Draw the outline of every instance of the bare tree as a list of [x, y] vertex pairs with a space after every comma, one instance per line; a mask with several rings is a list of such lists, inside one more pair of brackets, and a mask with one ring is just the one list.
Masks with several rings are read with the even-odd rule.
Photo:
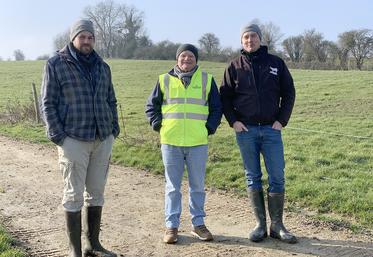
[[144, 18], [144, 13], [139, 11], [133, 6], [128, 6], [124, 4], [118, 5], [112, 0], [106, 0], [95, 5], [87, 7], [84, 12], [88, 19], [92, 20], [96, 29], [96, 50], [104, 56], [102, 57], [117, 57], [132, 58], [136, 49], [139, 45], [139, 41], [144, 42], [144, 37], [146, 37], [143, 32]]
[[300, 62], [303, 56], [304, 46], [304, 40], [302, 35], [298, 35], [300, 36], [295, 36], [289, 37], [282, 42], [282, 45], [286, 54], [290, 58], [292, 62]]
[[336, 62], [339, 58], [340, 54], [340, 50], [338, 46], [335, 42], [331, 41], [328, 41], [327, 52], [326, 50], [327, 56], [327, 60], [331, 63], [335, 64]]
[[198, 41], [202, 52], [206, 54], [207, 58], [210, 58], [219, 54], [220, 48], [220, 40], [216, 36], [214, 33], [205, 33]]
[[108, 58], [112, 57], [113, 53], [113, 46], [114, 34], [118, 31], [120, 22], [120, 17], [122, 17], [122, 9], [112, 0], [107, 0], [103, 2], [100, 2], [94, 6], [88, 6], [84, 11], [84, 13], [87, 17], [90, 20], [94, 23], [96, 31], [95, 35], [96, 39], [96, 48], [103, 56]]
[[321, 62], [325, 62], [327, 58], [327, 49], [329, 45], [328, 41], [324, 39], [323, 35], [315, 30], [316, 29], [310, 29], [312, 30], [307, 30], [305, 31], [303, 36], [304, 40], [304, 49], [305, 61], [307, 62], [316, 61]]
[[[373, 35], [372, 30], [366, 29], [363, 29], [359, 30], [353, 30], [342, 34], [342, 38], [343, 42], [348, 46], [351, 53], [354, 58], [355, 58], [356, 62], [356, 66], [360, 71], [361, 69], [365, 59], [373, 52]], [[345, 37], [343, 37], [344, 34]]]
[[21, 61], [25, 60], [25, 56], [23, 52], [23, 51], [20, 50], [20, 49], [16, 49], [18, 50], [15, 50], [13, 55], [14, 55], [16, 61]]
[[353, 31], [346, 31], [348, 32], [344, 32], [338, 35], [338, 44], [337, 42], [338, 48], [338, 52], [340, 65], [341, 69], [345, 70], [349, 69], [348, 68], [347, 64], [350, 50], [353, 48], [354, 44], [354, 35]]
[[261, 30], [262, 34], [262, 40], [261, 38], [262, 44], [267, 46], [269, 51], [275, 51], [276, 49], [276, 47], [279, 41], [283, 36], [285, 34], [281, 33], [281, 32], [279, 27], [277, 26], [272, 22], [268, 22], [268, 23], [260, 25]]
[[69, 37], [70, 32], [68, 28], [66, 31], [57, 35], [54, 39], [53, 45], [54, 51], [60, 50], [61, 49], [66, 45], [68, 44], [70, 40]]
[[[149, 40], [143, 31], [144, 21], [144, 13], [138, 10], [133, 6], [121, 5], [121, 11], [123, 16], [121, 22], [119, 23], [118, 34], [116, 38], [116, 47], [118, 54], [118, 56], [126, 58], [132, 58], [136, 49], [142, 44]], [[121, 52], [124, 56], [119, 56]]]

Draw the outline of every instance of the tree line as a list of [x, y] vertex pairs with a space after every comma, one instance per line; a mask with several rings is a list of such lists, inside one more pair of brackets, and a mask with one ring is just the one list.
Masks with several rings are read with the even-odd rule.
[[[373, 31], [369, 29], [360, 29], [347, 31], [339, 34], [337, 42], [329, 41], [324, 38], [322, 33], [318, 32], [314, 29], [306, 30], [301, 35], [290, 36], [282, 40], [283, 34], [278, 26], [271, 22], [262, 24], [257, 18], [252, 21], [260, 25], [262, 32], [262, 44], [267, 46], [270, 52], [280, 56], [285, 59], [290, 68], [317, 69], [334, 69], [347, 70], [352, 68], [362, 70], [365, 62], [373, 56]], [[84, 17], [93, 21], [95, 28], [96, 44], [95, 48], [98, 53], [105, 58], [146, 59], [165, 60], [174, 59], [176, 51], [180, 44], [165, 40], [155, 44], [145, 32], [144, 19], [144, 14], [135, 7], [124, 4], [119, 4], [112, 0], [105, 0], [94, 5], [86, 7], [83, 12]], [[241, 49], [222, 48], [218, 37], [213, 33], [204, 33], [197, 42], [200, 50], [200, 60], [217, 61], [226, 62], [239, 54]], [[53, 44], [55, 50], [60, 49], [69, 42], [69, 29], [55, 36]], [[21, 60], [25, 58], [21, 50], [16, 50], [14, 54], [16, 60]], [[42, 55], [36, 59], [47, 59], [49, 55]], [[369, 69], [373, 69], [373, 63]]]

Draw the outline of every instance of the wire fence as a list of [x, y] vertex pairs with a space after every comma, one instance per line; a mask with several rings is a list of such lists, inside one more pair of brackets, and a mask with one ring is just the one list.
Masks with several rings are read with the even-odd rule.
[[315, 130], [311, 129], [307, 129], [301, 128], [291, 127], [287, 126], [286, 129], [294, 130], [299, 131], [313, 133], [323, 134], [328, 135], [339, 136], [351, 138], [360, 139], [364, 139], [373, 140], [373, 137], [365, 136], [354, 135], [341, 133], [337, 133], [324, 131]]

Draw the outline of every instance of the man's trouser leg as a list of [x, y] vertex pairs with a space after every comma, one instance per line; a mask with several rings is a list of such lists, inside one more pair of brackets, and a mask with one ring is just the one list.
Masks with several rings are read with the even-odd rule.
[[161, 148], [162, 154], [162, 158], [165, 169], [165, 177], [166, 181], [165, 190], [165, 224], [167, 228], [178, 228], [180, 224], [180, 218], [182, 210], [182, 206], [181, 201], [182, 201], [181, 186], [185, 163], [183, 149], [184, 148], [165, 144], [162, 144]]
[[192, 224], [195, 227], [202, 225], [204, 225], [204, 218], [206, 215], [204, 209], [206, 192], [205, 194], [205, 181], [206, 165], [208, 153], [208, 145], [199, 145], [201, 146], [187, 147], [186, 150], [186, 163], [188, 172], [189, 192], [189, 208], [191, 216]]

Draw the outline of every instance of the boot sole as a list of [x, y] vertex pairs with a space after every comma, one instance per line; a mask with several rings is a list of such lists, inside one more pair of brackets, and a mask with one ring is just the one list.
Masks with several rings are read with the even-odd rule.
[[[83, 255], [85, 257], [91, 257], [102, 256], [102, 253], [98, 252], [100, 251], [95, 251], [87, 250], [89, 251], [85, 251]], [[109, 254], [113, 257], [117, 257], [118, 255], [114, 253], [103, 253], [109, 256]]]
[[291, 239], [283, 239], [275, 232], [271, 231], [270, 233], [270, 237], [273, 238], [278, 239], [283, 242], [290, 244], [294, 244], [298, 242], [299, 241], [295, 238]]
[[264, 237], [254, 238], [250, 238], [249, 236], [249, 240], [256, 243], [259, 242], [263, 241], [264, 239], [268, 237], [268, 234], [266, 233], [262, 236]]

